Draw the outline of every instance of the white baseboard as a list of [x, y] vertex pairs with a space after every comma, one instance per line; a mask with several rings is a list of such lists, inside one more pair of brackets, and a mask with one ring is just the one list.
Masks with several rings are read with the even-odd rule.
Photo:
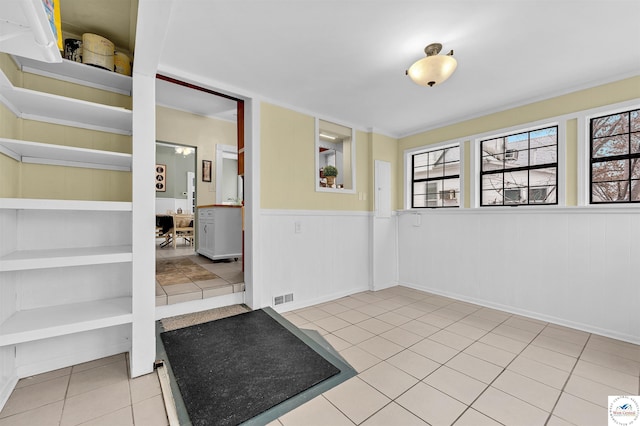
[[79, 364], [110, 356], [131, 351], [130, 341], [127, 341], [122, 343], [111, 346], [77, 352], [72, 354], [59, 357], [51, 358], [31, 364], [22, 365], [17, 367], [17, 377], [22, 378], [27, 377]]
[[18, 381], [18, 377], [15, 373], [5, 381], [0, 389], [0, 412], [3, 408], [9, 398]]
[[391, 282], [384, 284], [373, 285], [373, 291], [378, 291], [383, 290], [389, 288], [395, 287], [399, 285], [397, 281], [393, 282]]
[[155, 318], [158, 320], [165, 318], [191, 313], [199, 312], [211, 309], [244, 303], [244, 298], [245, 292], [238, 292], [230, 294], [209, 298], [194, 300], [192, 301], [161, 306], [157, 306], [155, 311], [156, 313]]
[[335, 300], [354, 294], [369, 290], [369, 288], [360, 288], [358, 289], [352, 289], [348, 291], [343, 292], [335, 293], [317, 298], [304, 300], [304, 301], [288, 303], [276, 306], [270, 305], [274, 310], [279, 313], [283, 313], [319, 304]]
[[442, 291], [437, 289], [416, 285], [406, 282], [399, 282], [399, 285], [422, 291], [463, 301], [486, 307], [495, 309], [511, 313], [542, 321], [547, 322], [606, 337], [627, 342], [633, 344], [640, 345], [640, 337], [616, 332], [616, 331], [597, 327], [587, 324], [570, 321], [562, 318], [547, 315], [523, 309], [519, 309], [512, 306], [505, 305], [481, 299], [468, 297], [455, 293]]

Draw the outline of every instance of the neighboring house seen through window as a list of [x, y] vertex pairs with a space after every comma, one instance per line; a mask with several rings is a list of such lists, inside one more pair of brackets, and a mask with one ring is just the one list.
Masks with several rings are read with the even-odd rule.
[[592, 204], [609, 203], [635, 203], [640, 202], [640, 109], [633, 110], [594, 118], [590, 119], [590, 200]]
[[412, 208], [425, 208], [458, 207], [460, 195], [460, 149], [459, 145], [422, 151], [411, 156], [412, 168]]
[[481, 182], [480, 201], [480, 206], [523, 205], [544, 205], [557, 204], [558, 168], [558, 126], [550, 127], [482, 140], [480, 144], [481, 154], [480, 163], [480, 178]]

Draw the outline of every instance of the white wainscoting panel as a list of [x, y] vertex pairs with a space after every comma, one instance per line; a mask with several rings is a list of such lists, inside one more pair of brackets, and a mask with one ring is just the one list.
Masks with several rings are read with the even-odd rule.
[[15, 346], [6, 346], [4, 347], [0, 347], [0, 407], [3, 407], [10, 396], [18, 380], [17, 373], [15, 369]]
[[0, 238], [0, 257], [17, 250], [17, 232], [18, 220], [17, 211], [12, 209], [0, 209], [0, 228], [2, 231], [2, 238]]
[[[15, 366], [15, 346], [7, 346], [5, 347], [0, 347], [0, 407], [3, 407], [10, 395], [18, 379]], [[2, 238], [0, 238], [0, 257], [16, 250], [17, 244], [17, 212], [13, 210], [0, 209], [0, 228], [2, 231]], [[0, 323], [3, 322], [15, 312], [16, 272], [0, 272]]]
[[394, 214], [389, 217], [372, 217], [372, 245], [371, 249], [372, 257], [372, 290], [379, 290], [397, 285], [398, 279], [397, 244], [397, 222], [398, 216]]
[[[86, 362], [100, 358], [131, 351], [131, 324], [117, 326], [83, 332], [49, 339], [37, 340], [16, 345], [17, 375], [21, 378], [61, 368]], [[73, 352], [68, 351], [69, 346], [74, 348]]]
[[123, 211], [114, 212], [110, 211], [75, 211], [53, 210], [21, 210], [18, 215], [17, 231], [19, 235], [18, 250], [37, 250], [88, 247], [130, 245], [132, 228], [131, 221], [131, 212]]
[[185, 213], [189, 213], [190, 209], [188, 199], [162, 198], [155, 198], [155, 208], [156, 214], [167, 214], [167, 212], [177, 212], [179, 208]]
[[368, 290], [370, 283], [370, 228], [371, 214], [367, 212], [261, 210], [261, 234], [259, 250], [262, 275], [260, 278], [263, 304], [273, 306], [275, 296], [293, 293], [293, 302], [281, 304], [276, 307], [281, 312], [331, 300], [354, 293]]
[[[637, 209], [557, 208], [559, 209], [444, 210], [416, 213], [402, 212], [399, 217], [399, 280], [400, 284], [616, 338], [640, 344], [640, 283], [638, 264], [640, 260], [640, 214]], [[416, 220], [416, 214], [421, 214], [421, 220]]]

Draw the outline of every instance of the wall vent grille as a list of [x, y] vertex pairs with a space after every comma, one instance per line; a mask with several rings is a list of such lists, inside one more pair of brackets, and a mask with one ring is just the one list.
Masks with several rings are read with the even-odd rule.
[[282, 295], [274, 297], [274, 305], [279, 305], [284, 303], [288, 303], [293, 301], [293, 293], [289, 293], [289, 294]]

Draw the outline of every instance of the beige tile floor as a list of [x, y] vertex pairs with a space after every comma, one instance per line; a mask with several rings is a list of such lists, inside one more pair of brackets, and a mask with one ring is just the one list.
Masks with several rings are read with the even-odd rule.
[[178, 245], [175, 250], [171, 246], [163, 248], [156, 246], [156, 259], [168, 259], [178, 257], [187, 257], [200, 266], [217, 275], [215, 279], [168, 285], [161, 285], [156, 280], [156, 306], [178, 303], [224, 295], [244, 291], [244, 276], [242, 270], [242, 260], [225, 262], [215, 262], [203, 256], [196, 254], [192, 246]]
[[357, 376], [279, 418], [272, 425], [455, 425], [459, 426], [494, 425], [607, 425], [607, 395], [640, 395], [640, 346], [403, 287], [395, 287], [377, 292], [367, 292], [284, 314], [287, 319], [299, 327], [318, 330], [358, 372]]
[[73, 425], [114, 426], [137, 425], [164, 426], [168, 425], [158, 377], [155, 373], [132, 379], [128, 376], [128, 360], [125, 354], [121, 354], [27, 378], [21, 379], [0, 414], [0, 426], [69, 426]]
[[[499, 425], [578, 425], [607, 425], [607, 395], [640, 395], [640, 346], [402, 287], [395, 287], [384, 291], [362, 293], [284, 314], [292, 322], [301, 328], [318, 330], [352, 365], [360, 374], [273, 421], [272, 425], [455, 425], [460, 426]], [[152, 374], [131, 380], [126, 380], [126, 357], [121, 355], [22, 380], [0, 415], [0, 425], [132, 425], [166, 425], [166, 418], [156, 376]]]

